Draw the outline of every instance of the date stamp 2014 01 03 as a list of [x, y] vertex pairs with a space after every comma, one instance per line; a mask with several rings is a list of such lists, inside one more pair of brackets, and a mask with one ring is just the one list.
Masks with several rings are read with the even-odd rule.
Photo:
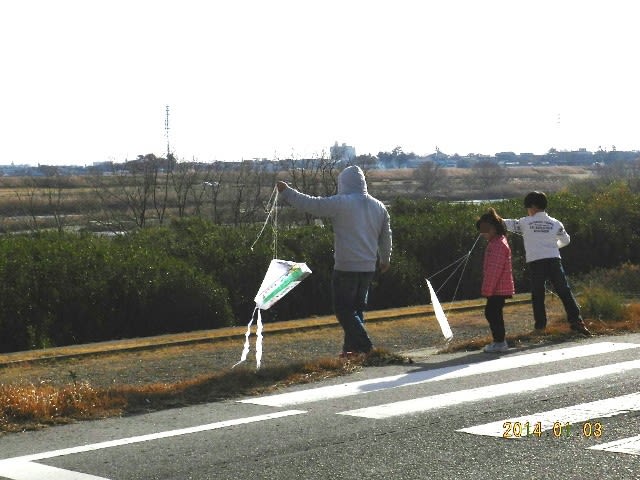
[[554, 421], [552, 429], [543, 429], [541, 421], [534, 422], [526, 421], [504, 421], [503, 426], [502, 438], [519, 438], [534, 437], [541, 438], [547, 430], [549, 436], [555, 438], [566, 438], [576, 436], [580, 436], [586, 438], [601, 438], [604, 432], [604, 427], [601, 421], [589, 421], [578, 424], [573, 424], [569, 422]]

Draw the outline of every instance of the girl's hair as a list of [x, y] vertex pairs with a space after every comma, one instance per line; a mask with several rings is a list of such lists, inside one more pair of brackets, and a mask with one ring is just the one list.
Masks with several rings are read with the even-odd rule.
[[479, 231], [481, 223], [487, 223], [494, 226], [498, 235], [505, 235], [507, 232], [507, 230], [503, 220], [497, 213], [494, 208], [489, 208], [487, 212], [481, 216], [479, 218], [476, 223], [476, 227]]

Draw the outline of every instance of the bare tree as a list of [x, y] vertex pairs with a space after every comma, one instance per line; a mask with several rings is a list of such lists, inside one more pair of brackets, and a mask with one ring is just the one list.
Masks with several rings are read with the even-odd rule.
[[[321, 195], [331, 195], [336, 193], [337, 187], [338, 166], [340, 162], [335, 159], [328, 158], [324, 155], [315, 158], [301, 159], [290, 159], [287, 161], [290, 178], [293, 187], [307, 194], [316, 196]], [[312, 215], [305, 213], [305, 222], [310, 225], [314, 217]]]
[[360, 167], [366, 175], [370, 170], [376, 168], [378, 164], [378, 158], [370, 154], [362, 154], [364, 155], [359, 155], [355, 157], [355, 159], [351, 163]]
[[[172, 188], [175, 194], [176, 204], [178, 216], [181, 218], [185, 216], [189, 198], [194, 195], [194, 190], [198, 184], [202, 185], [199, 179], [201, 174], [198, 170], [197, 165], [193, 162], [178, 162], [173, 168], [170, 175]], [[204, 189], [199, 189], [201, 198], [204, 194]]]
[[262, 188], [266, 186], [270, 191], [274, 188], [275, 182], [275, 174], [270, 173], [267, 169], [265, 164], [261, 162], [254, 162], [247, 178], [249, 185], [247, 196], [245, 200], [243, 222], [254, 222], [258, 213], [263, 211], [266, 203], [265, 195]]
[[[338, 184], [337, 179], [339, 172], [338, 166], [339, 162], [334, 159], [323, 157], [320, 159], [321, 163], [321, 177], [320, 179], [322, 187], [322, 194], [326, 196], [332, 195], [336, 193]], [[367, 171], [363, 169], [366, 175]]]
[[172, 154], [168, 154], [166, 159], [156, 158], [154, 154], [145, 156], [150, 171], [153, 175], [153, 183], [152, 196], [153, 204], [159, 224], [163, 224], [165, 217], [168, 204], [168, 197], [170, 178], [176, 162]]
[[629, 174], [631, 177], [636, 178], [640, 177], [640, 157], [637, 158], [628, 162]]
[[106, 182], [101, 177], [97, 177], [95, 192], [105, 209], [115, 222], [121, 223], [121, 219], [117, 218], [121, 207], [138, 228], [144, 228], [148, 219], [148, 211], [153, 205], [153, 200], [155, 193], [158, 171], [157, 158], [152, 153], [144, 156], [139, 156], [137, 160], [126, 162], [122, 168], [114, 166]]
[[472, 166], [473, 178], [472, 183], [476, 185], [479, 189], [489, 197], [495, 194], [496, 190], [502, 191], [502, 185], [506, 178], [506, 173], [505, 168], [494, 162], [489, 160], [481, 160]]
[[600, 166], [595, 171], [598, 176], [606, 181], [610, 182], [623, 179], [631, 178], [637, 176], [640, 165], [638, 160], [630, 162], [618, 160]]
[[56, 167], [50, 167], [42, 170], [50, 176], [44, 177], [28, 177], [22, 183], [23, 187], [15, 192], [19, 203], [22, 207], [25, 217], [29, 218], [26, 227], [31, 230], [37, 231], [45, 227], [50, 228], [52, 223], [54, 228], [59, 232], [63, 232], [65, 225], [65, 208], [64, 204], [65, 190], [68, 186], [68, 181], [59, 174]]
[[288, 170], [292, 186], [296, 189], [310, 195], [317, 195], [319, 183], [318, 180], [322, 167], [321, 163], [317, 158], [297, 159], [288, 159]]
[[65, 216], [63, 213], [63, 200], [64, 182], [61, 181], [60, 176], [56, 174], [52, 182], [45, 188], [44, 193], [47, 204], [47, 208], [49, 215], [53, 218], [55, 226], [58, 232], [63, 232], [65, 225]]
[[249, 179], [249, 174], [253, 167], [253, 162], [249, 161], [242, 161], [235, 171], [235, 180], [230, 184], [234, 191], [231, 208], [232, 216], [232, 222], [234, 226], [239, 225], [242, 221], [243, 216], [245, 212], [244, 205]]
[[444, 186], [446, 179], [446, 171], [437, 163], [433, 161], [427, 161], [417, 167], [413, 172], [413, 176], [417, 183], [416, 191], [427, 195], [433, 193]]
[[232, 213], [234, 225], [255, 222], [258, 214], [264, 211], [269, 197], [274, 187], [276, 180], [276, 174], [269, 163], [263, 162], [246, 161], [241, 163], [239, 170], [235, 171], [235, 182], [233, 186], [235, 190], [235, 196], [232, 201]]
[[24, 184], [24, 186], [15, 192], [19, 203], [21, 206], [23, 211], [23, 215], [29, 219], [26, 226], [29, 230], [38, 231], [40, 227], [37, 213], [38, 209], [38, 203], [37, 199], [38, 195], [38, 187], [33, 178], [26, 178]]
[[207, 196], [210, 198], [212, 207], [212, 220], [214, 224], [222, 224], [222, 216], [220, 212], [221, 208], [221, 194], [227, 179], [228, 168], [224, 162], [217, 161], [207, 166], [203, 180], [203, 188], [200, 192], [200, 196], [196, 197], [194, 188], [194, 199], [196, 206], [196, 211], [199, 215], [203, 199]]

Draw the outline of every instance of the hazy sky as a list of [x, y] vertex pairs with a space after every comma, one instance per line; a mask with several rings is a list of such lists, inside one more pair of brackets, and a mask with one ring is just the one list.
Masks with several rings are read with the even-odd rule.
[[0, 3], [0, 163], [89, 164], [97, 161], [134, 159], [139, 154], [165, 154], [165, 105], [170, 105], [170, 147], [179, 159], [204, 161], [264, 157], [271, 159], [320, 155], [336, 141], [354, 146], [358, 154], [389, 151], [396, 146], [422, 155], [434, 152], [437, 145], [445, 153], [546, 152], [550, 148], [640, 150], [640, 63], [638, 59], [637, 2], [633, 0], [321, 0], [175, 0], [5, 0]]

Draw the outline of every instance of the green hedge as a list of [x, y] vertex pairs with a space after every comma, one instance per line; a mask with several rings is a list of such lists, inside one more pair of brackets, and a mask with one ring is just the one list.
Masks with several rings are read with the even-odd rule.
[[166, 256], [159, 250], [141, 247], [132, 240], [114, 241], [87, 235], [46, 233], [33, 236], [8, 236], [0, 238], [0, 350], [4, 352], [51, 346], [225, 326], [231, 324], [232, 316], [226, 291], [210, 276], [180, 259]]

